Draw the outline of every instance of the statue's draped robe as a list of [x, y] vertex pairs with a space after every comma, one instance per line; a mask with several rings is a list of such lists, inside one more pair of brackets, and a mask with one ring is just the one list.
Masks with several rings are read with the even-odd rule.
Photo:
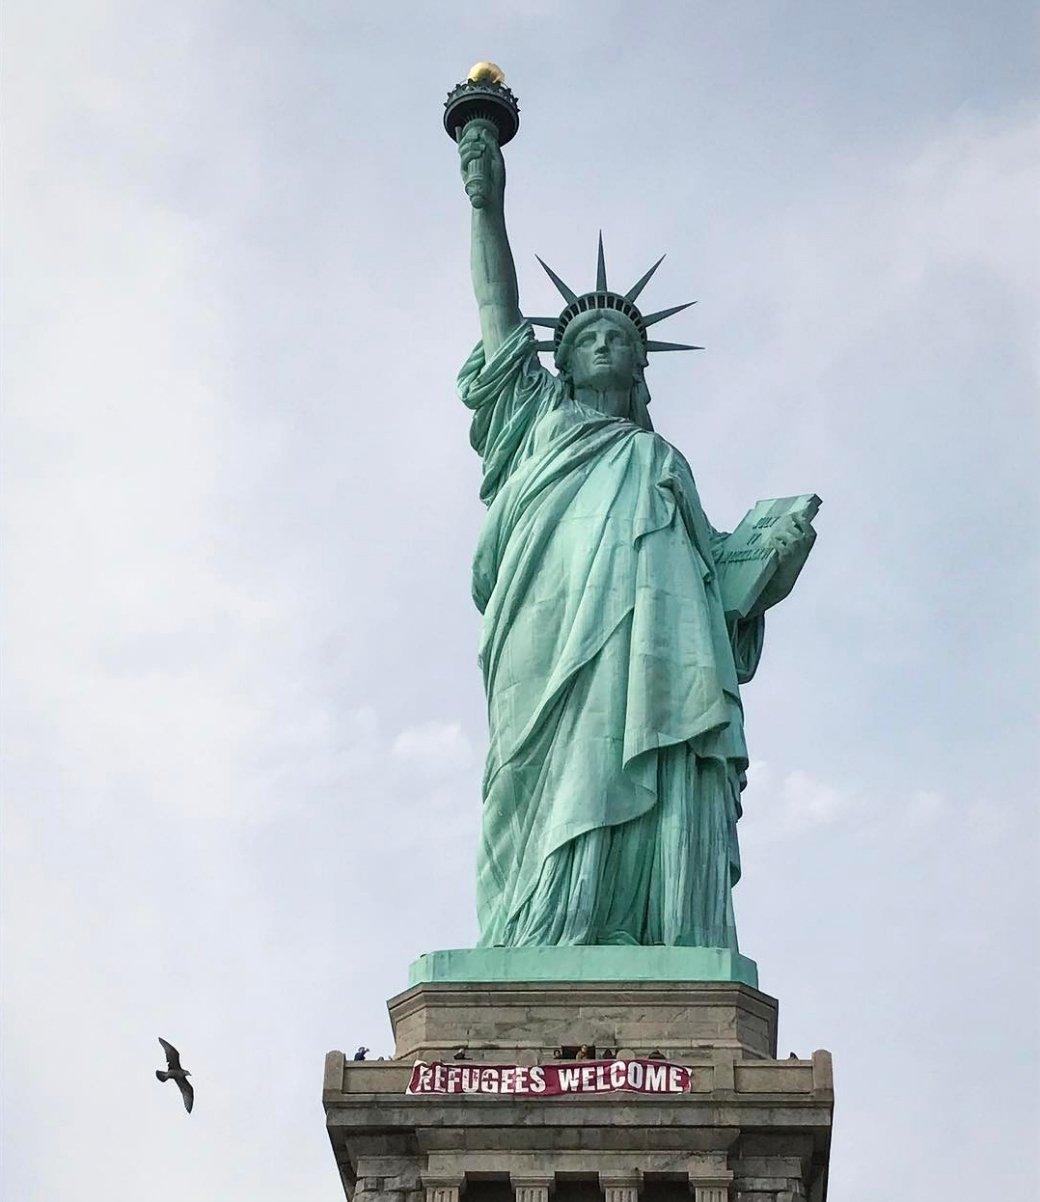
[[721, 540], [703, 514], [689, 465], [662, 437], [627, 420], [607, 417], [568, 396], [561, 381], [540, 366], [527, 323], [520, 325], [487, 363], [479, 344], [459, 374], [459, 395], [472, 412], [471, 442], [483, 459], [482, 498], [490, 509], [474, 560], [473, 594], [484, 617], [480, 656], [488, 702], [490, 735], [478, 869], [478, 907], [482, 945], [629, 943], [737, 947], [730, 890], [740, 875], [736, 828], [747, 760], [738, 687], [754, 673], [762, 646], [762, 619], [727, 627], [715, 577], [712, 547]]

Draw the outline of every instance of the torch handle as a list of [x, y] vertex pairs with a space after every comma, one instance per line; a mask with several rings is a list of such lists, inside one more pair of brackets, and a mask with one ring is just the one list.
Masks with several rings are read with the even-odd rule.
[[[488, 150], [486, 144], [480, 157], [473, 160], [464, 167], [463, 177], [465, 190], [474, 208], [484, 208], [489, 198], [487, 186], [488, 181], [487, 158]], [[487, 130], [497, 143], [498, 139], [498, 131], [494, 123], [482, 117], [475, 117], [456, 130], [456, 139], [460, 144], [466, 130], [475, 123]]]

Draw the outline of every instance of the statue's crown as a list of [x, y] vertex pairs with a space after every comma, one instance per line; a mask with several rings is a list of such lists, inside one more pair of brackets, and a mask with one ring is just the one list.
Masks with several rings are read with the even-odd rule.
[[557, 353], [567, 327], [579, 314], [593, 310], [614, 311], [627, 318], [635, 327], [647, 352], [688, 350], [698, 350], [704, 348], [690, 345], [652, 340], [647, 337], [647, 328], [697, 303], [692, 301], [647, 315], [642, 314], [635, 302], [664, 259], [662, 255], [624, 295], [608, 289], [602, 236], [600, 232], [598, 250], [596, 288], [592, 291], [578, 295], [539, 257], [539, 262], [568, 304], [557, 318], [527, 317], [528, 322], [553, 330], [553, 340], [536, 342], [537, 349]]

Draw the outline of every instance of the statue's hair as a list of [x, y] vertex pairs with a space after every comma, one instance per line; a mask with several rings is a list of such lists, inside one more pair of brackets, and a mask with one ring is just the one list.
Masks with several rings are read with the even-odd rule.
[[555, 355], [555, 364], [569, 396], [573, 397], [574, 393], [570, 364], [570, 358], [577, 334], [588, 324], [590, 319], [606, 317], [624, 330], [636, 355], [636, 366], [629, 398], [629, 420], [647, 430], [653, 429], [648, 410], [650, 395], [645, 380], [645, 370], [648, 361], [644, 342], [635, 324], [621, 313], [608, 310], [593, 310], [586, 314], [581, 314], [568, 324]]

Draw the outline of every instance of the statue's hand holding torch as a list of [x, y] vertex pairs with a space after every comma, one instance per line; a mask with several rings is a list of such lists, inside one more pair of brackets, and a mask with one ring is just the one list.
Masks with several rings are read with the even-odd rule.
[[505, 166], [496, 127], [489, 122], [480, 118], [469, 121], [459, 137], [459, 152], [462, 176], [466, 192], [474, 208], [502, 208], [505, 180]]
[[505, 169], [501, 147], [515, 135], [519, 126], [519, 107], [516, 98], [506, 85], [500, 68], [490, 62], [480, 62], [472, 68], [467, 78], [450, 92], [445, 106], [444, 123], [446, 131], [458, 144], [462, 174], [467, 195], [475, 209], [501, 207], [504, 195]]

